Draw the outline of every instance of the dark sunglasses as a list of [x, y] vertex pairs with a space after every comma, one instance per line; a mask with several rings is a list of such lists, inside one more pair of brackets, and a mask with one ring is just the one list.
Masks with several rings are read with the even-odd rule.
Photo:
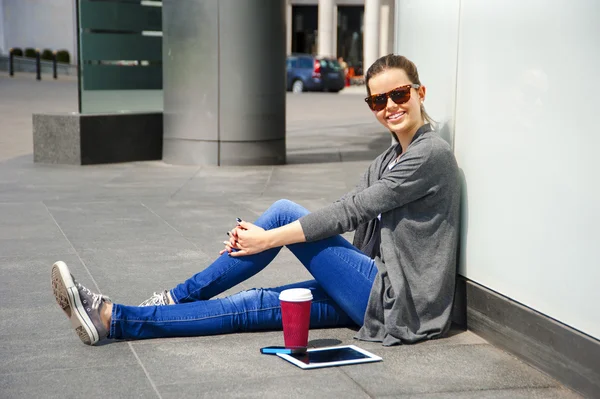
[[365, 98], [365, 101], [368, 105], [371, 110], [376, 111], [380, 111], [384, 109], [387, 105], [388, 97], [392, 99], [393, 102], [399, 105], [405, 103], [409, 101], [411, 97], [411, 88], [417, 89], [421, 86], [418, 84], [411, 84], [409, 85], [401, 86], [394, 89], [386, 93], [378, 94], [369, 96]]

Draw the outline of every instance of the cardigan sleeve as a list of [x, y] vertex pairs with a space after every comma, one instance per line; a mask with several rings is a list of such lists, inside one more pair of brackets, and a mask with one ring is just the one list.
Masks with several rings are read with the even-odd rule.
[[315, 241], [356, 229], [361, 224], [373, 219], [381, 214], [416, 200], [428, 194], [435, 189], [436, 175], [432, 171], [428, 164], [431, 158], [431, 145], [425, 140], [402, 155], [399, 162], [390, 170], [384, 173], [382, 178], [360, 191], [350, 193], [338, 201], [315, 212], [304, 216], [299, 219], [307, 241]]
[[389, 152], [394, 150], [395, 144], [381, 154], [374, 160], [371, 163], [356, 186], [352, 190], [345, 194], [335, 202], [343, 201], [353, 196], [359, 192], [369, 187], [370, 176], [374, 176], [375, 172], [379, 167]]

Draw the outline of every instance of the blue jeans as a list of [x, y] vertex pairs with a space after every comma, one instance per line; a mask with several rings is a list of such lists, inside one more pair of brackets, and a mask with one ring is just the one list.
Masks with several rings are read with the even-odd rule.
[[[281, 312], [278, 296], [283, 289], [303, 287], [311, 289], [313, 296], [310, 327], [315, 328], [355, 325], [362, 326], [370, 291], [377, 271], [375, 262], [357, 249], [341, 236], [334, 236], [320, 241], [294, 244], [287, 246], [313, 276], [313, 280], [272, 288], [243, 291], [225, 298], [210, 299], [256, 274], [268, 265], [282, 248], [273, 248], [258, 254], [240, 257], [231, 257], [226, 253], [217, 258], [211, 265], [171, 290], [171, 296], [177, 304], [168, 306], [137, 307], [114, 304], [109, 337], [117, 339], [136, 339], [209, 335], [247, 331], [282, 329]], [[267, 230], [286, 225], [309, 213], [306, 209], [288, 200], [279, 200], [257, 219], [255, 224]]]

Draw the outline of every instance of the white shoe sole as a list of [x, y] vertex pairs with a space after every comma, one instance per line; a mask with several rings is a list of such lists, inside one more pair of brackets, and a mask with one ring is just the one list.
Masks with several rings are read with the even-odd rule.
[[82, 342], [88, 345], [95, 345], [99, 340], [99, 335], [98, 331], [89, 317], [81, 301], [78, 290], [74, 283], [67, 265], [61, 261], [57, 261], [52, 268], [52, 284], [55, 297], [58, 303], [70, 319], [72, 325]]

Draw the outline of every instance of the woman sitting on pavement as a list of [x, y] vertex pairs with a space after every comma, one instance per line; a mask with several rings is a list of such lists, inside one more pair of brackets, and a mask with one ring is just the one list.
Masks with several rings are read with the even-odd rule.
[[[137, 339], [211, 335], [237, 332], [282, 329], [281, 311], [278, 295], [283, 289], [308, 287], [312, 292], [310, 328], [349, 326], [360, 327], [355, 338], [391, 345], [443, 337], [449, 329], [455, 282], [459, 216], [460, 188], [457, 165], [450, 146], [434, 132], [423, 105], [427, 89], [420, 82], [416, 66], [405, 57], [391, 54], [377, 60], [367, 71], [366, 80], [368, 96], [365, 100], [376, 118], [393, 136], [395, 142], [372, 162], [357, 187], [337, 201], [313, 213], [288, 200], [277, 201], [253, 223], [241, 221], [229, 232], [230, 237], [220, 255], [211, 265], [172, 289], [155, 294], [139, 306], [127, 306], [111, 302], [108, 297], [92, 292], [77, 282], [62, 261], [52, 266], [52, 286], [56, 299], [71, 321], [84, 344], [92, 345], [104, 339]], [[275, 288], [252, 289], [223, 298], [214, 297], [259, 272], [275, 258], [282, 246], [287, 246], [315, 279]], [[353, 246], [339, 234], [356, 229]]]

